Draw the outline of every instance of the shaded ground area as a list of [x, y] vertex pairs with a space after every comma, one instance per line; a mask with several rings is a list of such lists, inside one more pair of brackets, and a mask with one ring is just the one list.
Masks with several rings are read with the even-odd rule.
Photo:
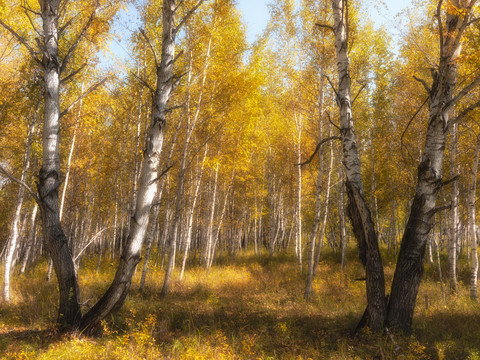
[[[121, 312], [105, 321], [98, 336], [87, 338], [79, 334], [59, 335], [50, 325], [55, 317], [55, 284], [46, 284], [43, 272], [17, 279], [14, 304], [0, 307], [0, 354], [1, 358], [53, 359], [251, 359], [475, 359], [480, 357], [480, 306], [469, 301], [466, 288], [461, 285], [459, 293], [443, 302], [435, 270], [427, 269], [426, 278], [421, 288], [416, 311], [414, 334], [408, 337], [395, 334], [374, 335], [366, 331], [353, 337], [351, 333], [364, 309], [365, 303], [363, 272], [352, 251], [349, 255], [350, 262], [345, 272], [341, 272], [337, 253], [326, 253], [318, 271], [314, 286], [315, 295], [309, 304], [303, 300], [304, 274], [300, 274], [294, 257], [282, 254], [271, 260], [265, 254], [258, 258], [252, 254], [223, 261], [208, 272], [198, 266], [190, 268], [182, 282], [175, 280], [172, 293], [165, 300], [159, 297], [163, 276], [161, 269], [150, 269], [146, 291], [140, 292], [134, 288]], [[83, 301], [98, 296], [108, 284], [116, 264], [105, 262], [99, 273], [95, 273], [96, 258], [91, 264], [85, 263], [80, 272]], [[386, 276], [390, 282], [393, 270], [387, 261]]]

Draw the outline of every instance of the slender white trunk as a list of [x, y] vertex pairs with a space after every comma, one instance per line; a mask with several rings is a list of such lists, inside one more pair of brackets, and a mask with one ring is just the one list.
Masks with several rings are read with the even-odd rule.
[[477, 290], [478, 268], [479, 268], [477, 250], [477, 245], [476, 216], [476, 209], [475, 205], [476, 201], [477, 179], [480, 153], [480, 135], [478, 135], [474, 155], [474, 159], [472, 167], [470, 185], [468, 196], [468, 222], [470, 242], [471, 271], [470, 274], [470, 296], [473, 300], [477, 301]]
[[[455, 293], [457, 290], [457, 257], [458, 235], [458, 204], [459, 190], [458, 181], [454, 181], [451, 186], [451, 200], [452, 208], [450, 212], [450, 235], [448, 241], [448, 253], [449, 281], [450, 291]], [[457, 124], [453, 124], [451, 131], [450, 166], [451, 174], [456, 175], [458, 172], [458, 165], [456, 164], [458, 147], [458, 128]]]

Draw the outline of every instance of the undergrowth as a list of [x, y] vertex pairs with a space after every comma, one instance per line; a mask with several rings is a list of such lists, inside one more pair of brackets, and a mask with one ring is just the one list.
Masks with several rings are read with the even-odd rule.
[[[272, 258], [265, 254], [258, 256], [248, 252], [233, 258], [223, 258], [209, 272], [198, 266], [189, 267], [182, 282], [175, 272], [171, 293], [163, 300], [159, 295], [163, 280], [163, 271], [152, 266], [148, 274], [145, 292], [138, 291], [139, 273], [135, 276], [130, 295], [121, 311], [102, 322], [101, 328], [96, 337], [87, 337], [80, 334], [58, 334], [53, 326], [57, 301], [55, 281], [45, 282], [46, 263], [37, 265], [36, 270], [13, 279], [13, 303], [0, 306], [0, 358], [5, 359], [473, 359], [480, 359], [480, 306], [469, 300], [467, 287], [460, 281], [458, 293], [443, 299], [436, 267], [427, 263], [425, 275], [417, 300], [413, 334], [409, 336], [397, 334], [373, 334], [366, 329], [354, 336], [350, 335], [365, 308], [365, 286], [363, 269], [356, 259], [355, 251], [350, 249], [346, 271], [340, 271], [339, 254], [326, 250], [319, 266], [314, 283], [314, 296], [309, 303], [303, 299], [305, 275], [300, 273], [295, 258], [289, 254], [280, 254]], [[115, 270], [115, 263], [105, 260], [97, 273], [96, 269], [97, 259], [83, 261], [79, 274], [82, 300], [90, 307], [110, 283]], [[385, 265], [386, 282], [390, 284], [393, 274], [393, 262], [387, 261]], [[467, 272], [467, 264], [459, 263], [459, 273]]]

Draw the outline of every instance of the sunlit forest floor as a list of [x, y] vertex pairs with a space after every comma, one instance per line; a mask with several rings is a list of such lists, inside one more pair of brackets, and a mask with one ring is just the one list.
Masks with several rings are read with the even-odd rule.
[[[164, 271], [152, 268], [147, 279], [145, 292], [138, 292], [139, 272], [137, 273], [131, 294], [121, 312], [105, 321], [99, 334], [93, 338], [79, 334], [60, 335], [52, 328], [57, 304], [55, 281], [46, 282], [46, 263], [39, 264], [34, 271], [13, 279], [13, 304], [0, 306], [0, 358], [5, 359], [475, 359], [480, 358], [480, 306], [471, 302], [468, 297], [468, 264], [460, 264], [460, 286], [457, 295], [448, 295], [444, 303], [436, 266], [427, 262], [425, 276], [419, 293], [414, 321], [414, 333], [409, 337], [396, 334], [373, 335], [366, 330], [354, 336], [350, 335], [365, 309], [365, 287], [363, 271], [352, 248], [348, 255], [348, 267], [343, 273], [340, 269], [340, 255], [331, 251], [324, 252], [316, 277], [313, 300], [308, 304], [303, 298], [305, 274], [300, 274], [294, 257], [289, 254], [280, 254], [271, 259], [267, 255], [255, 256], [251, 252], [233, 258], [224, 258], [208, 272], [200, 267], [189, 267], [182, 282], [175, 280], [170, 295], [163, 300], [159, 297]], [[79, 274], [83, 302], [91, 298], [87, 305], [92, 305], [94, 300], [109, 284], [115, 269], [115, 263], [105, 260], [97, 274], [96, 269], [96, 258], [82, 264]], [[387, 284], [393, 275], [393, 261], [386, 259], [385, 264]]]

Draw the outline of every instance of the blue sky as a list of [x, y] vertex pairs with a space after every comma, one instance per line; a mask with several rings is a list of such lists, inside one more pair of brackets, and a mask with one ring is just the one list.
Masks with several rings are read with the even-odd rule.
[[[253, 42], [258, 34], [264, 29], [268, 21], [269, 15], [267, 5], [271, 0], [237, 0], [238, 7], [242, 13], [244, 21], [247, 26], [247, 38], [249, 42]], [[371, 0], [365, 1], [370, 4], [370, 15], [378, 25], [385, 24], [390, 30], [392, 34], [396, 34], [397, 32], [394, 28], [394, 16], [404, 8], [410, 4], [410, 0], [384, 0], [383, 2], [386, 6], [380, 5], [381, 1]]]

